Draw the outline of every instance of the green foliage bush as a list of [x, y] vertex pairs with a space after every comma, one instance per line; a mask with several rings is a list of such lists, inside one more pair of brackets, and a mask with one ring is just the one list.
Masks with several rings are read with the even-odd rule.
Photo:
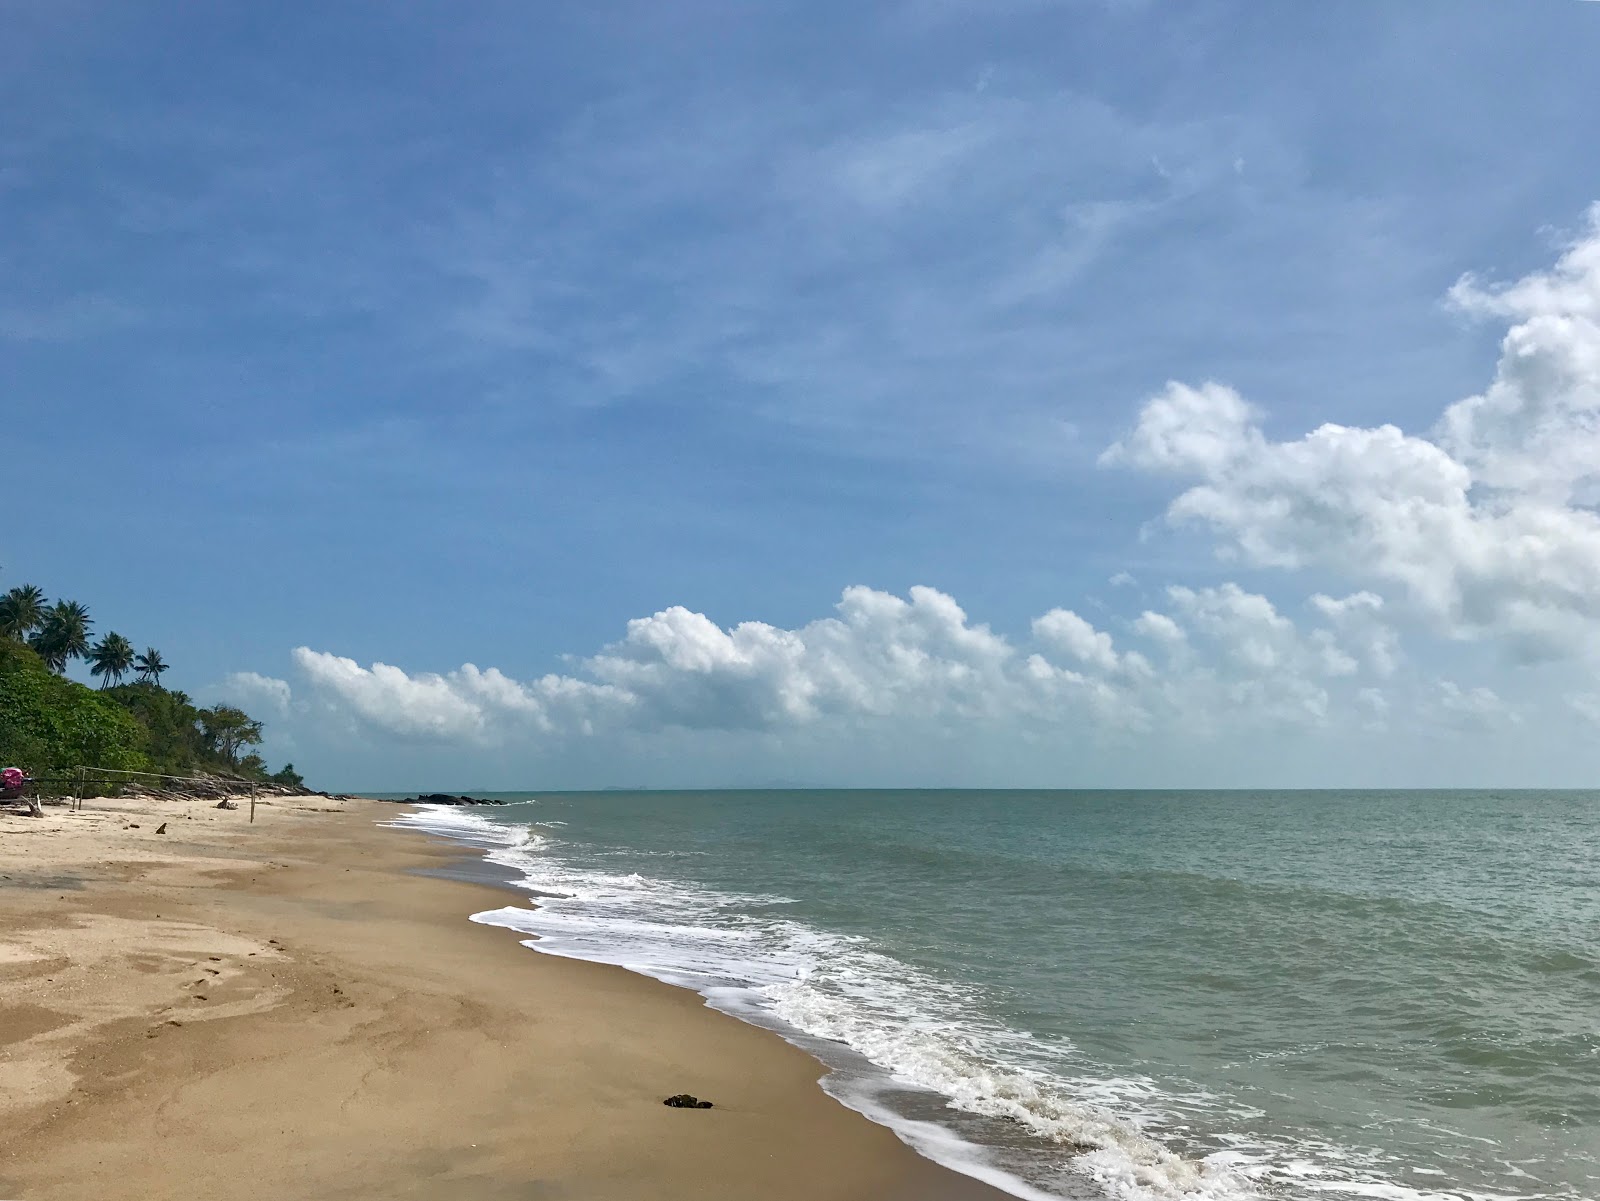
[[42, 777], [85, 765], [130, 770], [149, 770], [150, 762], [145, 752], [148, 737], [142, 724], [112, 698], [52, 673], [34, 651], [18, 643], [0, 640], [0, 765], [18, 765]]
[[206, 746], [199, 724], [199, 712], [182, 691], [168, 691], [148, 682], [116, 686], [106, 690], [104, 695], [119, 704], [140, 723], [144, 731], [146, 751], [154, 771], [178, 775], [189, 774], [197, 770], [223, 770], [228, 766]]
[[305, 783], [303, 778], [294, 768], [292, 763], [288, 763], [277, 772], [271, 774], [266, 778], [273, 783], [298, 788], [303, 788]]

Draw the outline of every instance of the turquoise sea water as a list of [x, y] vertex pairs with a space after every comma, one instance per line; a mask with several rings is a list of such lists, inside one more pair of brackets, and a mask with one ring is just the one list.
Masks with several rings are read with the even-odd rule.
[[1596, 1199], [1600, 1185], [1600, 793], [1376, 792], [784, 792], [515, 794], [528, 802], [493, 810], [431, 810], [410, 821], [472, 842], [520, 874], [541, 905], [478, 916], [540, 936], [540, 950], [627, 965], [703, 991], [713, 1004], [784, 1032], [840, 1068], [827, 1087], [931, 1154], [1027, 1196]]

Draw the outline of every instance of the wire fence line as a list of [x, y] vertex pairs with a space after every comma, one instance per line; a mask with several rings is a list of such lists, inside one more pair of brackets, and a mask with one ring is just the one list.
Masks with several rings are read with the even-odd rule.
[[[167, 793], [170, 799], [186, 791], [198, 799], [210, 799], [220, 795], [225, 803], [231, 795], [242, 795], [248, 788], [250, 800], [250, 822], [254, 822], [257, 797], [261, 782], [241, 777], [219, 773], [192, 775], [160, 773], [85, 765], [65, 773], [30, 778], [27, 783], [32, 789], [32, 797], [23, 796], [35, 813], [40, 812], [44, 791], [41, 785], [67, 786], [67, 790], [58, 794], [67, 797], [71, 811], [81, 811], [89, 784], [144, 787], [157, 794]], [[172, 783], [181, 787], [171, 789], [142, 785], [129, 777]], [[186, 790], [181, 785], [193, 786]]]
[[207, 783], [219, 780], [254, 786], [260, 782], [245, 778], [218, 772], [207, 773], [199, 775], [181, 775], [169, 773], [142, 772], [129, 769], [106, 768], [86, 765], [78, 769], [79, 772], [89, 772], [141, 777], [147, 778]]

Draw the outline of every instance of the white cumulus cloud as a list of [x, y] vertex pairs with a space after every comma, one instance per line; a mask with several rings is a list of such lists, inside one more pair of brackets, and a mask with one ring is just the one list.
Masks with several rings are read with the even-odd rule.
[[627, 702], [609, 687], [551, 675], [524, 685], [494, 669], [482, 670], [469, 663], [447, 674], [411, 673], [381, 662], [365, 667], [350, 659], [300, 646], [293, 653], [294, 661], [314, 692], [369, 725], [392, 734], [449, 741], [487, 743], [498, 741], [509, 726], [547, 732], [554, 730], [557, 720], [583, 725], [595, 708]]
[[[1379, 678], [1364, 650], [1370, 630], [1351, 642], [1337, 621], [1301, 629], [1266, 598], [1231, 584], [1209, 589], [1170, 588], [1171, 615], [1148, 611], [1125, 627], [1150, 643], [1159, 665], [1137, 649], [1120, 650], [1112, 634], [1070, 610], [1055, 608], [1031, 623], [1031, 643], [1018, 645], [969, 617], [950, 595], [920, 586], [902, 597], [861, 586], [845, 589], [834, 614], [791, 630], [751, 621], [725, 629], [702, 614], [677, 606], [629, 622], [622, 639], [577, 662], [576, 672], [524, 682], [469, 664], [448, 673], [411, 673], [389, 664], [360, 665], [349, 658], [301, 647], [294, 660], [314, 697], [365, 726], [399, 737], [484, 746], [532, 737], [548, 741], [599, 734], [687, 731], [751, 737], [817, 728], [979, 728], [995, 724], [1102, 739], [1160, 730], [1206, 735], [1225, 720], [1239, 727], [1327, 723], [1338, 688], [1353, 707], [1356, 682]], [[1323, 605], [1337, 616], [1366, 604], [1355, 597]]]
[[291, 686], [286, 681], [249, 671], [233, 672], [212, 690], [222, 699], [249, 710], [253, 708], [267, 715], [280, 717], [288, 713], [292, 696]]
[[1593, 654], [1600, 631], [1600, 518], [1592, 507], [1600, 474], [1600, 215], [1551, 270], [1495, 290], [1464, 280], [1451, 295], [1469, 312], [1511, 318], [1494, 382], [1486, 392], [1449, 407], [1430, 438], [1407, 433], [1392, 424], [1368, 428], [1323, 424], [1297, 440], [1273, 441], [1263, 433], [1258, 412], [1232, 389], [1211, 382], [1197, 388], [1175, 382], [1144, 406], [1132, 431], [1106, 451], [1101, 460], [1192, 481], [1166, 510], [1170, 523], [1210, 528], [1224, 556], [1282, 569], [1314, 567], [1380, 588], [1393, 587], [1408, 606], [1451, 637], [1501, 639], [1521, 658]]
[[1106, 671], [1115, 671], [1121, 666], [1122, 660], [1115, 650], [1111, 636], [1094, 628], [1091, 624], [1070, 610], [1056, 609], [1033, 621], [1033, 630], [1036, 640], [1059, 650], [1088, 666]]
[[1452, 405], [1439, 423], [1438, 440], [1460, 461], [1470, 466], [1479, 484], [1537, 497], [1553, 505], [1600, 501], [1600, 207], [1591, 208], [1586, 235], [1573, 242], [1551, 271], [1535, 273], [1506, 287], [1486, 287], [1473, 277], [1464, 277], [1451, 291], [1450, 300], [1467, 314], [1511, 319], [1513, 323], [1503, 342], [1495, 379], [1485, 392]]

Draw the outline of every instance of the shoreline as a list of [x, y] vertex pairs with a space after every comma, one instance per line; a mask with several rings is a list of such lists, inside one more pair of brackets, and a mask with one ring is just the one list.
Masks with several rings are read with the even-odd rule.
[[[99, 800], [40, 819], [0, 815], [0, 1196], [26, 1201], [183, 1195], [200, 1188], [213, 1197], [613, 1197], [739, 1196], [850, 1201], [992, 1201], [1006, 1194], [935, 1164], [817, 1087], [825, 1067], [781, 1038], [705, 1007], [698, 995], [610, 966], [528, 953], [515, 934], [466, 920], [518, 890], [460, 878], [473, 849], [387, 827], [378, 802], [273, 797], [252, 827], [241, 814], [177, 801]], [[661, 1098], [685, 1090], [716, 1102], [700, 1114], [664, 1108]]]
[[1107, 1194], [1089, 1180], [1060, 1175], [1041, 1191], [1038, 1171], [1045, 1160], [1045, 1146], [1033, 1135], [1023, 1135], [1004, 1119], [962, 1111], [944, 1093], [900, 1078], [844, 1041], [817, 1034], [780, 1017], [745, 984], [718, 977], [714, 967], [685, 970], [665, 967], [666, 960], [609, 957], [607, 946], [573, 954], [570, 934], [551, 933], [538, 915], [548, 901], [565, 897], [534, 886], [524, 867], [499, 856], [518, 853], [521, 844], [505, 839], [520, 827], [504, 825], [462, 806], [406, 806], [388, 825], [423, 835], [470, 854], [467, 865], [450, 871], [451, 878], [468, 879], [511, 894], [517, 902], [472, 914], [470, 921], [512, 932], [523, 946], [550, 958], [621, 970], [698, 998], [707, 1009], [782, 1040], [815, 1061], [818, 1088], [841, 1106], [890, 1131], [919, 1156], [980, 1189], [981, 1197], [1047, 1201], [1102, 1201]]
[[[504, 914], [536, 911], [541, 894], [530, 891], [519, 872], [485, 856], [486, 847], [463, 840], [462, 835], [406, 824], [394, 824], [392, 828], [414, 833], [463, 854], [461, 858], [437, 866], [413, 869], [422, 875], [456, 881], [491, 890], [499, 900], [510, 892], [515, 902], [470, 914], [468, 920], [512, 935], [519, 946], [560, 963], [580, 964], [606, 971], [620, 971], [675, 994], [687, 994], [710, 1013], [779, 1040], [811, 1060], [814, 1086], [840, 1107], [889, 1132], [919, 1158], [959, 1181], [926, 1195], [941, 1201], [1009, 1201], [1037, 1197], [1044, 1201], [1103, 1201], [1102, 1194], [1091, 1189], [1081, 1192], [1040, 1195], [1023, 1182], [967, 1158], [976, 1149], [931, 1114], [912, 1118], [879, 1101], [878, 1095], [890, 1074], [845, 1045], [821, 1039], [746, 1006], [731, 1005], [683, 980], [610, 961], [584, 958], [541, 947], [546, 938], [502, 921]], [[893, 1086], [891, 1090], [949, 1114], [945, 1097], [910, 1086]], [[847, 1080], [871, 1080], [880, 1087], [865, 1094], [834, 1086]], [[948, 1149], [960, 1149], [951, 1163], [937, 1152]], [[984, 1179], [983, 1172], [998, 1179]]]

